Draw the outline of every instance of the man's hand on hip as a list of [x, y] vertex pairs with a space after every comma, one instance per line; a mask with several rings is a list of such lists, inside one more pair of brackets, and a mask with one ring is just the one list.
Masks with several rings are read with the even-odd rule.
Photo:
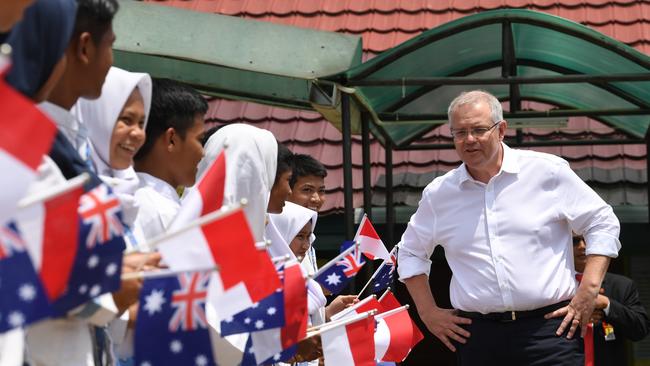
[[585, 288], [581, 286], [577, 291], [576, 295], [567, 306], [545, 315], [546, 320], [547, 319], [565, 316], [556, 332], [558, 336], [562, 335], [568, 327], [567, 338], [572, 339], [579, 325], [580, 326], [582, 338], [586, 333], [587, 327], [586, 327], [589, 322], [596, 305], [596, 296]]
[[451, 341], [452, 339], [462, 344], [466, 344], [466, 339], [470, 337], [470, 333], [458, 325], [465, 324], [471, 324], [471, 319], [461, 317], [457, 316], [457, 310], [451, 309], [444, 309], [436, 307], [431, 310], [420, 312], [420, 317], [430, 332], [434, 334], [443, 344], [453, 352], [457, 351]]

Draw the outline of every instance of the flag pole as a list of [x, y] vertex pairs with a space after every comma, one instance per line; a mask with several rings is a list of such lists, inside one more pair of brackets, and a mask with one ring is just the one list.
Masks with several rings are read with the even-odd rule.
[[235, 204], [209, 213], [191, 222], [185, 226], [173, 231], [164, 233], [148, 242], [143, 246], [152, 250], [146, 254], [136, 269], [136, 272], [141, 270], [150, 257], [154, 252], [153, 250], [162, 242], [172, 237], [176, 236], [194, 228], [202, 226], [234, 213], [247, 204], [247, 199], [242, 199], [239, 204]]
[[182, 273], [193, 272], [206, 272], [219, 271], [218, 266], [213, 266], [211, 267], [202, 269], [180, 270], [163, 269], [159, 270], [146, 271], [142, 271], [132, 272], [126, 273], [121, 276], [121, 280], [144, 279], [152, 279], [166, 277]]
[[353, 250], [359, 247], [359, 242], [355, 240], [354, 244], [345, 250], [336, 257], [329, 262], [327, 263], [323, 266], [314, 274], [314, 278], [317, 277], [331, 267], [337, 263], [340, 259], [344, 257], [348, 254]]
[[376, 300], [376, 295], [372, 295], [348, 307], [337, 313], [332, 315], [330, 318], [331, 321], [335, 321], [341, 319], [346, 315], [364, 305], [372, 299], [375, 298]]
[[391, 289], [390, 287], [387, 287], [386, 292], [385, 290], [383, 294], [382, 295], [378, 300], [380, 303], [383, 300], [388, 293], [389, 291], [390, 293]]
[[90, 178], [89, 174], [85, 172], [62, 183], [58, 184], [51, 188], [44, 191], [40, 191], [20, 200], [18, 204], [18, 209], [24, 209], [32, 205], [46, 201], [58, 196], [65, 194], [84, 185]]
[[408, 310], [409, 309], [409, 305], [408, 304], [379, 314], [378, 313], [375, 317], [376, 319], [380, 319], [385, 317], [390, 316], [396, 313], [400, 312], [404, 310]]
[[327, 331], [359, 321], [367, 318], [370, 316], [374, 316], [377, 312], [377, 310], [373, 310], [356, 315], [352, 317], [339, 320], [340, 321], [326, 323], [318, 329], [307, 333], [305, 339], [315, 336]]
[[[386, 262], [386, 260], [384, 260], [377, 269], [372, 275], [368, 282], [367, 282], [356, 297], [359, 299], [361, 295], [375, 278], [381, 269], [385, 266]], [[396, 245], [389, 253], [389, 259], [392, 257], [397, 247]]]

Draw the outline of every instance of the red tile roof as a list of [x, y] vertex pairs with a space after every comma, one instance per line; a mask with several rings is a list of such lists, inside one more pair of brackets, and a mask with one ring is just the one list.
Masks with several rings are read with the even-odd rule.
[[[526, 8], [554, 14], [583, 24], [634, 47], [642, 52], [650, 53], [650, 2], [629, 0], [608, 1], [603, 0], [396, 0], [209, 0], [170, 1], [155, 1], [166, 5], [309, 28], [355, 34], [363, 37], [364, 59], [370, 58], [435, 26], [477, 12], [505, 7]], [[341, 133], [316, 113], [275, 108], [249, 103], [214, 99], [205, 118], [209, 124], [245, 122], [270, 130], [294, 152], [310, 154], [324, 163], [330, 171], [326, 181], [329, 194], [324, 211], [340, 210], [343, 206], [342, 179]], [[535, 150], [550, 152], [565, 157], [584, 179], [603, 185], [616, 185], [616, 192], [609, 194], [601, 189], [599, 191], [605, 198], [618, 197], [613, 204], [644, 204], [647, 200], [645, 190], [640, 188], [647, 180], [645, 157], [645, 145], [621, 145], [616, 146], [584, 146], [541, 148]], [[440, 174], [460, 164], [454, 151], [437, 151], [400, 151], [394, 153], [395, 174]], [[568, 137], [580, 138], [589, 135], [607, 136], [616, 133], [610, 128], [588, 118], [571, 118], [568, 129], [559, 131], [529, 129], [527, 133], [537, 136]], [[355, 208], [362, 204], [362, 184], [360, 139], [353, 137], [354, 197]], [[378, 188], [377, 180], [383, 181], [384, 167], [384, 150], [375, 140], [371, 147], [372, 174], [371, 181]], [[404, 185], [396, 187], [397, 203], [413, 204], [413, 197], [419, 197], [421, 183], [412, 184], [405, 180]], [[426, 140], [450, 142], [448, 128], [444, 126], [426, 136]], [[587, 173], [601, 170], [623, 170], [617, 182], [609, 175]], [[376, 204], [383, 202], [383, 189], [378, 189]], [[633, 175], [643, 177], [640, 181], [626, 178]], [[634, 190], [636, 194], [625, 194], [625, 189]]]

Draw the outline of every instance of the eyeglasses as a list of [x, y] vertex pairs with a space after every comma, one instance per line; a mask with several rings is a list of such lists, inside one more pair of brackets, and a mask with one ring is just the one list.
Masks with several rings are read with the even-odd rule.
[[451, 130], [451, 134], [454, 140], [461, 141], [467, 138], [470, 133], [474, 138], [480, 138], [484, 136], [500, 123], [502, 121], [498, 121], [489, 127], [480, 127], [467, 129]]

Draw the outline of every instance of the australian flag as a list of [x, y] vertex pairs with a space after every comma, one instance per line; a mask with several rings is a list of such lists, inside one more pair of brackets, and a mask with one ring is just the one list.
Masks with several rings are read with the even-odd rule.
[[205, 310], [205, 305], [208, 285], [210, 278], [210, 272], [186, 272], [179, 275], [145, 280], [141, 291], [138, 315], [135, 334], [135, 364], [148, 366], [165, 365], [193, 365], [204, 366], [216, 364], [213, 357]]
[[57, 314], [61, 315], [99, 295], [117, 290], [120, 286], [123, 251], [125, 250], [124, 232], [119, 201], [106, 185], [100, 184], [80, 197], [78, 211], [79, 227], [76, 245], [76, 252], [69, 279], [65, 290], [62, 295], [54, 301], [53, 306]]
[[272, 365], [278, 363], [284, 362], [288, 362], [295, 356], [297, 349], [297, 345], [294, 345], [272, 356], [272, 357], [261, 363], [256, 362], [254, 345], [253, 344], [253, 338], [249, 336], [247, 343], [246, 343], [242, 360], [239, 366], [247, 366], [268, 365]]
[[393, 281], [393, 277], [395, 272], [395, 265], [396, 259], [395, 255], [391, 251], [390, 260], [385, 260], [381, 265], [374, 277], [370, 286], [370, 291], [373, 293], [377, 293], [391, 286]]
[[[285, 323], [284, 300], [284, 292], [282, 288], [271, 295], [252, 305], [253, 306], [233, 316], [226, 319], [221, 322], [221, 335], [224, 336], [241, 333], [247, 333], [282, 327]], [[279, 273], [281, 280], [283, 276], [283, 269], [279, 269]]]
[[317, 274], [315, 280], [333, 294], [335, 295], [341, 292], [349, 282], [358, 273], [365, 263], [358, 246], [351, 242], [346, 242], [341, 246], [342, 253], [320, 269]]
[[26, 325], [49, 315], [50, 311], [48, 300], [42, 285], [26, 249], [26, 245], [13, 223], [0, 227], [0, 333], [8, 330]]

